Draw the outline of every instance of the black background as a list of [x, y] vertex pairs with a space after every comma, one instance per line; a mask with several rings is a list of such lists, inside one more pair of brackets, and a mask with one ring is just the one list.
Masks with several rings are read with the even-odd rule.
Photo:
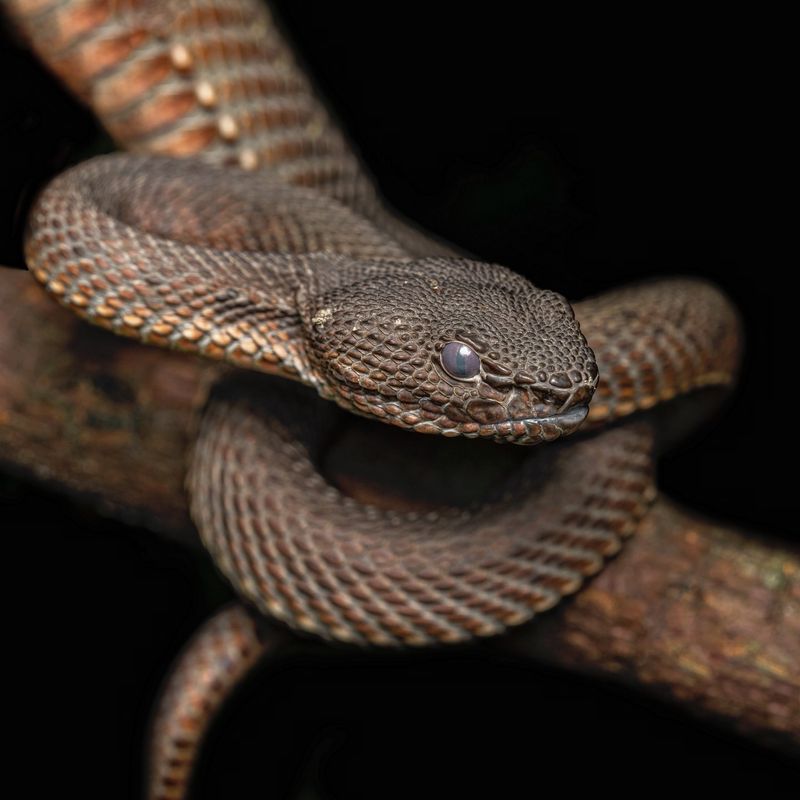
[[[660, 484], [667, 494], [719, 520], [792, 538], [796, 503], [792, 409], [796, 368], [789, 264], [772, 243], [779, 226], [775, 206], [787, 161], [780, 137], [779, 73], [753, 20], [671, 7], [660, 12], [597, 11], [497, 3], [472, 9], [453, 4], [373, 4], [369, 11], [352, 4], [284, 0], [275, 4], [310, 68], [393, 204], [410, 217], [485, 259], [502, 262], [575, 299], [633, 279], [678, 273], [711, 278], [728, 292], [742, 312], [748, 345], [739, 389], [714, 422], [661, 461]], [[262, 675], [225, 714], [211, 741], [201, 774], [205, 797], [514, 797], [552, 779], [578, 790], [601, 786], [625, 794], [640, 789], [642, 777], [656, 785], [773, 788], [797, 766], [625, 692], [477, 652], [377, 659], [307, 647]], [[22, 481], [2, 477], [3, 527], [22, 581], [14, 597], [27, 709], [21, 721], [28, 745], [52, 756], [53, 768], [36, 776], [96, 797], [135, 797], [143, 732], [153, 693], [178, 646], [226, 593], [202, 556], [109, 521]], [[6, 110], [0, 118], [0, 263], [20, 266], [19, 241], [26, 208], [40, 183], [96, 146], [99, 137], [91, 120], [6, 32], [1, 40]]]

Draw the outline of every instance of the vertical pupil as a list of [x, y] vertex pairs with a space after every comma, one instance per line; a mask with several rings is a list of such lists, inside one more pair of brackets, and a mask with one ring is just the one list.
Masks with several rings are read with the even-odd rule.
[[456, 371], [460, 374], [467, 374], [469, 371], [469, 358], [472, 354], [472, 351], [465, 345], [461, 345], [458, 349], [456, 357]]
[[480, 358], [471, 347], [461, 342], [449, 342], [443, 349], [441, 357], [442, 365], [451, 376], [461, 379], [468, 379], [477, 375], [480, 370]]

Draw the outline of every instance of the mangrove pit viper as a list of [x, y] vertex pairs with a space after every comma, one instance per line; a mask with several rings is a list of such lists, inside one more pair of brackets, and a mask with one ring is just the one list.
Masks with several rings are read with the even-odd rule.
[[[725, 298], [707, 283], [675, 279], [626, 288], [570, 306], [560, 295], [536, 287], [507, 268], [465, 258], [387, 212], [364, 168], [311, 89], [265, 9], [247, 0], [128, 0], [13, 0], [6, 8], [39, 56], [93, 109], [125, 153], [97, 158], [70, 169], [44, 189], [30, 214], [25, 254], [32, 273], [55, 298], [91, 322], [148, 344], [188, 351], [244, 369], [224, 371], [202, 415], [188, 482], [193, 517], [206, 547], [240, 596], [264, 614], [321, 637], [368, 645], [427, 645], [493, 635], [551, 607], [599, 570], [636, 526], [653, 496], [653, 414], [638, 414], [702, 386], [724, 386], [733, 380], [739, 349], [737, 317]], [[595, 433], [531, 450], [488, 495], [420, 512], [361, 504], [324, 479], [320, 467], [340, 414], [335, 407], [419, 433], [525, 444], [549, 443], [581, 428]], [[202, 722], [179, 754], [170, 724], [181, 714], [202, 718], [213, 704], [204, 694], [234, 681], [264, 645], [243, 610], [223, 611], [190, 648], [170, 684], [156, 736], [156, 761], [171, 753], [169, 766], [157, 765], [153, 796], [180, 796]], [[257, 377], [257, 371], [292, 379], [306, 386]]]

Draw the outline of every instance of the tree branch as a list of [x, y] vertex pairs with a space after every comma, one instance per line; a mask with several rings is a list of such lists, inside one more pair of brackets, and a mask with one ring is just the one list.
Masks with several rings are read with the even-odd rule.
[[203, 403], [216, 366], [187, 355], [148, 348], [88, 325], [50, 299], [27, 272], [0, 268], [0, 463], [15, 472], [21, 472], [98, 503], [105, 512], [191, 541], [196, 539], [188, 514], [183, 491], [185, 460], [192, 437], [195, 412]]
[[798, 552], [760, 537], [728, 529], [681, 510], [663, 498], [658, 501], [623, 551], [586, 589], [537, 623], [517, 630], [499, 645], [570, 670], [601, 676], [651, 693], [762, 741], [789, 750], [800, 747], [800, 558]]

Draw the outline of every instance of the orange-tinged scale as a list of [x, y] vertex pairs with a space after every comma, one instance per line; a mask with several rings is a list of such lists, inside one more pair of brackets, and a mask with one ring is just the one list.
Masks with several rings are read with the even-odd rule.
[[591, 421], [596, 421], [607, 418], [610, 413], [610, 407], [606, 404], [591, 404], [589, 409], [588, 420]]
[[655, 406], [659, 401], [658, 397], [654, 395], [647, 395], [639, 399], [638, 404], [639, 408], [643, 410], [649, 409]]
[[173, 71], [173, 66], [166, 52], [162, 52], [152, 57], [139, 59], [115, 72], [98, 80], [93, 96], [93, 101], [99, 114], [110, 117], [123, 111], [155, 86], [164, 81]]
[[179, 348], [181, 351], [194, 353], [200, 351], [196, 341], [183, 338], [181, 338]]
[[620, 399], [629, 401], [633, 397], [635, 396], [636, 392], [634, 384], [630, 381], [618, 383], [617, 395]]
[[202, 352], [206, 357], [223, 360], [226, 351], [213, 343], [206, 343], [202, 348]]
[[114, 119], [108, 121], [107, 126], [112, 134], [131, 143], [140, 138], [149, 137], [160, 130], [176, 123], [197, 107], [196, 98], [190, 89], [181, 88], [159, 96], [144, 104], [138, 104], [128, 112], [118, 114]]
[[143, 325], [144, 321], [141, 317], [131, 314], [127, 314], [122, 317], [122, 321], [125, 326], [132, 329], [138, 329]]
[[108, 0], [83, 0], [83, 2], [70, 4], [60, 8], [56, 8], [54, 12], [53, 24], [58, 29], [63, 41], [73, 40], [99, 26], [107, 20], [110, 14], [110, 6]]
[[34, 16], [49, 11], [58, 6], [57, 0], [13, 0], [11, 6], [18, 13], [23, 15]]
[[168, 324], [162, 321], [163, 322], [158, 322], [152, 325], [150, 329], [156, 335], [165, 337], [170, 335], [174, 330], [174, 325]]
[[88, 86], [97, 76], [108, 70], [126, 58], [150, 36], [149, 32], [142, 30], [131, 32], [124, 32], [97, 40], [91, 40], [84, 43], [78, 48], [68, 50], [66, 55], [59, 58], [59, 68], [74, 74], [80, 74]]
[[[198, 123], [196, 127], [188, 128], [181, 128], [173, 132], [146, 141], [146, 147], [147, 151], [156, 154], [183, 157], [193, 155], [208, 147], [218, 136], [216, 125], [211, 121]], [[145, 145], [141, 144], [144, 150]]]
[[180, 334], [183, 339], [191, 342], [195, 342], [202, 338], [203, 333], [195, 327], [190, 325], [191, 326], [186, 326], [181, 329]]

